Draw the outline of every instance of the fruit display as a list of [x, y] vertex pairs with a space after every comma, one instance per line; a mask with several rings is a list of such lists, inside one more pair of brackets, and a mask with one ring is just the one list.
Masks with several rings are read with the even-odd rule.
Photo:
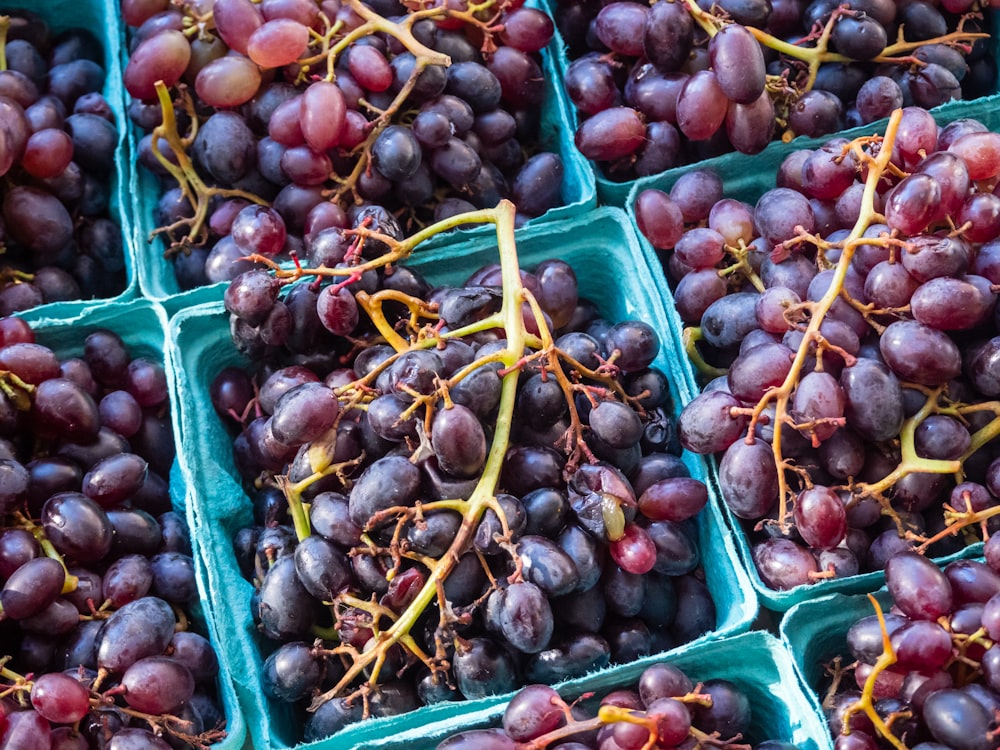
[[934, 107], [954, 100], [981, 97], [996, 91], [997, 65], [989, 44], [988, 26], [978, 6], [962, 1], [952, 3], [812, 0], [697, 2], [693, 0], [659, 0], [650, 4], [621, 0], [604, 3], [590, 0], [558, 0], [552, 3], [554, 17], [567, 46], [563, 84], [580, 117], [574, 141], [584, 155], [596, 161], [602, 177], [619, 183], [732, 151], [756, 155], [774, 139], [787, 141], [799, 135], [818, 137], [887, 117], [893, 109], [905, 106]]
[[957, 551], [988, 534], [997, 505], [991, 442], [1000, 426], [991, 375], [996, 338], [994, 251], [1000, 200], [992, 191], [1000, 165], [992, 156], [997, 136], [976, 120], [962, 119], [939, 128], [927, 110], [908, 107], [893, 114], [884, 136], [830, 141], [818, 149], [790, 151], [778, 171], [776, 187], [761, 194], [755, 205], [723, 197], [719, 177], [697, 170], [677, 181], [670, 193], [651, 189], [636, 196], [635, 211], [639, 227], [653, 245], [670, 252], [662, 257], [676, 285], [673, 299], [686, 328], [686, 347], [704, 382], [702, 393], [685, 406], [679, 421], [680, 440], [687, 449], [718, 456], [719, 488], [730, 512], [750, 537], [752, 560], [764, 586], [777, 591], [881, 569], [892, 555], [911, 548], [937, 556]]
[[[5, 748], [204, 748], [227, 738], [227, 712], [219, 697], [219, 660], [205, 630], [195, 577], [192, 543], [183, 509], [173, 506], [168, 478], [174, 459], [166, 378], [162, 363], [163, 319], [145, 302], [84, 316], [77, 324], [46, 325], [36, 332], [18, 317], [0, 318], [0, 347], [2, 406], [0, 476], [0, 744]], [[116, 332], [127, 318], [129, 344]]]
[[[133, 29], [125, 78], [144, 186], [154, 174], [162, 187], [142, 190], [141, 200], [158, 202], [152, 219], [148, 203], [136, 207], [150, 223], [150, 239], [173, 260], [174, 280], [149, 278], [165, 294], [230, 280], [251, 265], [239, 259], [256, 252], [287, 261], [293, 255], [310, 265], [340, 263], [346, 244], [340, 231], [363, 225], [372, 209], [393, 215], [393, 233], [407, 237], [436, 220], [510, 198], [517, 206], [519, 223], [546, 213], [551, 208], [588, 201], [589, 170], [573, 149], [557, 140], [564, 116], [543, 51], [553, 35], [553, 21], [541, 10], [506, 1], [476, 7], [447, 3], [348, 2], [219, 0], [213, 3], [122, 0], [122, 16]], [[268, 239], [256, 244], [248, 239], [261, 221], [268, 226]]]
[[[939, 568], [926, 558], [910, 551], [893, 559], [886, 567], [886, 589], [874, 595], [835, 596], [799, 605], [789, 613], [782, 631], [808, 684], [821, 698], [834, 748], [979, 748], [986, 750], [997, 747], [996, 718], [1000, 688], [995, 662], [1000, 656], [996, 615], [1000, 601], [999, 549], [994, 538], [984, 547], [985, 560], [957, 560]], [[814, 638], [822, 628], [827, 635]]]
[[364, 717], [394, 715], [428, 704], [507, 693], [526, 682], [555, 683], [682, 644], [716, 628], [718, 616], [701, 564], [694, 519], [709, 501], [707, 488], [679, 457], [670, 384], [664, 371], [654, 366], [662, 344], [652, 326], [641, 320], [608, 321], [579, 294], [575, 270], [565, 260], [549, 259], [525, 273], [514, 242], [514, 207], [505, 201], [496, 209], [458, 216], [453, 221], [495, 223], [499, 263], [476, 270], [462, 284], [433, 286], [406, 265], [396, 265], [414, 246], [368, 228], [355, 232], [356, 271], [322, 268], [246, 272], [232, 281], [224, 297], [234, 344], [253, 364], [247, 369], [223, 368], [210, 385], [213, 406], [235, 427], [232, 458], [255, 505], [255, 525], [238, 529], [232, 542], [240, 569], [255, 586], [251, 611], [272, 651], [263, 665], [263, 691], [271, 698], [308, 707], [304, 739], [319, 740]]
[[121, 110], [112, 94], [120, 74], [116, 46], [95, 36], [96, 24], [81, 26], [57, 25], [31, 9], [0, 7], [0, 160], [2, 220], [0, 227], [0, 316], [30, 310], [46, 303], [120, 296], [129, 285], [121, 219], [119, 192], [124, 170]]
[[[1000, 373], [1000, 148], [994, 0], [561, 0], [53, 0], [0, 15], [0, 300], [0, 750], [196, 749], [515, 750], [922, 750], [1000, 748], [992, 668], [1000, 566]], [[4, 314], [51, 301], [138, 293], [140, 300], [46, 305], [22, 320]], [[874, 591], [879, 615], [824, 593]]]

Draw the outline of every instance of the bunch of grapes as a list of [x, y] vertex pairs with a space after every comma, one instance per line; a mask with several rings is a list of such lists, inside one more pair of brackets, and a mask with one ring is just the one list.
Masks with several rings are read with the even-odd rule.
[[823, 704], [836, 750], [863, 748], [967, 748], [971, 750], [995, 750], [1000, 744], [996, 729], [1000, 700], [1000, 565], [1000, 537], [993, 536], [987, 544], [985, 561], [955, 561], [942, 570], [924, 557], [910, 551], [894, 558], [886, 565], [886, 581], [892, 610], [884, 614], [875, 597], [871, 598], [877, 613], [857, 620], [846, 633], [846, 650], [826, 665], [832, 680]]
[[105, 82], [104, 51], [98, 39], [85, 29], [70, 29], [55, 35], [43, 18], [30, 11], [0, 11], [0, 161], [2, 216], [0, 239], [4, 262], [0, 263], [0, 316], [26, 310], [44, 303], [117, 295], [126, 287], [122, 231], [108, 214], [119, 136], [111, 106], [101, 93]]
[[363, 225], [370, 209], [389, 215], [399, 231], [409, 235], [435, 220], [512, 198], [523, 221], [561, 203], [564, 167], [558, 154], [539, 150], [539, 122], [545, 87], [540, 54], [555, 30], [547, 14], [516, 2], [400, 4], [394, 0], [366, 3], [356, 0], [221, 0], [170, 4], [167, 0], [122, 0], [123, 16], [135, 29], [124, 83], [133, 100], [128, 113], [147, 134], [139, 143], [138, 160], [164, 180], [157, 221], [169, 244], [181, 288], [229, 280], [252, 265], [240, 258], [258, 252], [273, 258], [309, 258], [309, 265], [336, 264], [341, 230]]
[[743, 743], [751, 724], [751, 703], [738, 685], [725, 679], [712, 679], [695, 684], [685, 672], [668, 663], [658, 663], [645, 668], [634, 687], [618, 689], [603, 695], [595, 707], [590, 695], [584, 696], [586, 700], [568, 703], [550, 686], [536, 684], [527, 686], [514, 695], [503, 712], [502, 728], [468, 730], [457, 733], [440, 743], [436, 750], [514, 750], [524, 747], [559, 750], [642, 750], [646, 748], [711, 747], [723, 750], [796, 750], [793, 744], [778, 740], [766, 740], [754, 745]]
[[581, 117], [575, 144], [584, 155], [599, 162], [607, 178], [622, 182], [734, 150], [750, 154], [759, 152], [776, 136], [788, 141], [797, 135], [820, 136], [887, 117], [893, 109], [904, 106], [933, 107], [952, 100], [982, 96], [995, 91], [996, 61], [986, 56], [981, 20], [969, 1], [892, 3], [888, 0], [856, 0], [845, 4], [834, 0], [730, 0], [717, 3], [692, 0], [659, 0], [651, 5], [624, 0], [604, 4], [587, 0], [566, 0], [557, 5], [556, 18], [573, 58], [565, 72], [565, 87]]
[[514, 208], [505, 201], [498, 208], [454, 218], [496, 222], [501, 264], [480, 269], [463, 286], [431, 288], [416, 272], [394, 263], [407, 254], [407, 244], [367, 229], [354, 233], [359, 261], [352, 269], [251, 270], [231, 282], [225, 297], [236, 345], [257, 361], [249, 371], [227, 367], [211, 384], [215, 409], [239, 425], [233, 453], [253, 500], [257, 525], [241, 530], [233, 541], [244, 575], [256, 585], [252, 611], [264, 637], [281, 644], [264, 662], [264, 692], [273, 699], [309, 706], [305, 740], [323, 738], [366, 716], [394, 715], [430, 703], [509, 692], [525, 682], [553, 683], [689, 641], [716, 626], [715, 605], [701, 576], [694, 518], [708, 501], [705, 484], [689, 477], [676, 440], [668, 380], [653, 364], [661, 343], [651, 325], [635, 320], [613, 323], [600, 318], [594, 305], [579, 299], [574, 269], [562, 260], [547, 260], [529, 273], [519, 269], [513, 240]]
[[654, 246], [670, 253], [664, 261], [676, 283], [676, 307], [686, 325], [687, 350], [709, 382], [678, 419], [681, 443], [694, 452], [719, 455], [719, 486], [732, 514], [754, 525], [753, 559], [766, 585], [781, 590], [831, 577], [881, 570], [888, 559], [903, 550], [950, 552], [994, 528], [1000, 502], [1000, 462], [995, 462], [994, 439], [1000, 431], [996, 294], [1000, 199], [993, 191], [1000, 173], [1000, 136], [973, 120], [958, 120], [940, 129], [926, 109], [908, 108], [894, 113], [884, 138], [834, 139], [816, 150], [791, 152], [778, 171], [777, 187], [764, 193], [754, 206], [722, 197], [722, 182], [708, 172], [694, 172], [677, 181], [670, 194], [652, 189], [639, 195], [635, 207], [639, 227]]
[[51, 348], [35, 341], [34, 332], [19, 318], [2, 318], [0, 324], [0, 620], [0, 742], [5, 748], [46, 747], [69, 749], [202, 748], [224, 737], [225, 718], [216, 696], [218, 661], [211, 643], [193, 629], [189, 614], [198, 597], [189, 534], [184, 517], [173, 511], [166, 476], [174, 458], [165, 373], [158, 361], [130, 355], [121, 338], [110, 330], [97, 330], [86, 336], [81, 357], [58, 358]]

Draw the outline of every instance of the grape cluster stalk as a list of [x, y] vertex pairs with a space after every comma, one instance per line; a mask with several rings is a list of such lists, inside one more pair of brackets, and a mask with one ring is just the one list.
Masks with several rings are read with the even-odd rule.
[[939, 556], [993, 533], [997, 512], [993, 441], [1000, 432], [1000, 406], [993, 381], [996, 289], [992, 267], [1000, 202], [995, 192], [997, 136], [976, 121], [960, 120], [940, 130], [926, 109], [908, 108], [893, 113], [884, 136], [832, 140], [816, 150], [793, 152], [779, 168], [777, 187], [764, 193], [754, 207], [723, 197], [720, 179], [700, 170], [678, 181], [671, 192], [644, 190], [635, 203], [639, 227], [655, 247], [673, 252], [663, 260], [677, 281], [674, 300], [685, 324], [685, 349], [702, 376], [714, 379], [683, 411], [678, 424], [682, 444], [697, 453], [720, 453], [720, 488], [734, 515], [755, 523], [764, 540], [753, 544], [753, 558], [765, 584], [777, 590], [881, 567], [897, 552], [912, 548]]
[[136, 28], [124, 83], [132, 99], [129, 116], [148, 133], [139, 142], [138, 161], [164, 182], [152, 236], [163, 235], [182, 289], [230, 279], [249, 266], [241, 257], [255, 253], [286, 259], [295, 254], [316, 266], [339, 263], [345, 244], [336, 230], [356, 227], [367, 210], [381, 210], [409, 234], [439, 218], [494, 205], [504, 197], [517, 202], [520, 222], [540, 215], [562, 201], [562, 157], [539, 148], [538, 124], [545, 89], [540, 54], [555, 31], [546, 13], [510, 1], [460, 4], [298, 0], [292, 3], [219, 0], [209, 4], [122, 1], [126, 20]]
[[985, 561], [955, 561], [941, 569], [913, 551], [894, 557], [886, 569], [890, 610], [885, 612], [874, 595], [868, 595], [875, 613], [852, 622], [845, 635], [847, 649], [824, 665], [830, 681], [823, 704], [835, 748], [888, 746], [898, 750], [928, 746], [967, 747], [977, 750], [991, 750], [1000, 744], [996, 729], [996, 712], [1000, 702], [998, 627], [1000, 608], [1000, 577], [997, 573], [997, 536], [986, 544]]
[[[650, 325], [628, 320], [605, 329], [608, 354], [586, 333], [562, 333], [578, 305], [573, 270], [562, 261], [548, 260], [537, 270], [544, 285], [520, 269], [514, 240], [515, 208], [505, 200], [498, 207], [452, 217], [403, 241], [364, 227], [352, 231], [358, 250], [353, 267], [283, 268], [264, 258], [271, 271], [250, 271], [234, 280], [225, 295], [238, 345], [263, 353], [275, 342], [267, 316], [294, 303], [277, 300], [282, 286], [307, 296], [324, 326], [340, 338], [355, 369], [336, 368], [322, 381], [299, 366], [274, 370], [254, 396], [247, 375], [224, 370], [213, 386], [215, 408], [242, 425], [237, 455], [258, 455], [242, 473], [260, 489], [277, 488], [293, 533], [274, 520], [233, 540], [245, 572], [261, 588], [255, 613], [266, 636], [286, 642], [265, 666], [265, 693], [288, 702], [311, 698], [307, 740], [327, 736], [351, 721], [436, 701], [504, 692], [524, 682], [520, 669], [552, 682], [652, 650], [655, 629], [663, 638], [684, 600], [692, 607], [674, 633], [687, 641], [714, 626], [715, 611], [706, 586], [690, 576], [699, 556], [684, 526], [706, 505], [708, 492], [666, 448], [670, 433], [665, 378], [649, 367], [660, 347]], [[500, 265], [477, 272], [469, 286], [412, 294], [396, 285], [365, 291], [364, 279], [379, 270], [387, 281], [406, 268], [399, 265], [426, 237], [462, 222], [495, 224]], [[291, 585], [318, 598], [326, 614], [313, 617], [308, 603], [294, 616], [284, 597]], [[326, 659], [327, 681], [304, 677], [300, 665]], [[436, 359], [450, 348], [468, 353], [445, 374]], [[351, 432], [361, 428], [383, 437], [365, 442], [374, 455], [364, 455]], [[399, 676], [420, 673], [420, 702], [411, 687], [400, 688]], [[559, 642], [556, 621], [574, 625]], [[518, 653], [528, 666], [516, 667], [506, 649]], [[389, 710], [385, 694], [403, 690]], [[323, 581], [313, 558], [327, 561]]]
[[582, 117], [574, 140], [581, 153], [598, 162], [608, 180], [630, 180], [734, 150], [752, 155], [761, 151], [776, 137], [788, 142], [797, 136], [821, 136], [884, 118], [896, 107], [915, 105], [930, 108], [955, 99], [976, 97], [993, 92], [996, 64], [984, 56], [982, 18], [968, 2], [936, 7], [923, 2], [905, 8], [882, 0], [861, 0], [840, 4], [828, 0], [706, 3], [695, 0], [663, 0], [648, 6], [626, 0], [605, 4], [582, 1], [559, 3], [555, 17], [571, 49], [572, 61], [565, 74], [565, 88]]

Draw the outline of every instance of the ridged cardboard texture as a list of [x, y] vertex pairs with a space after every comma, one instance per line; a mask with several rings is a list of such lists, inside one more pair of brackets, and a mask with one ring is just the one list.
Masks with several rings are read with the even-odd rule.
[[[204, 584], [211, 595], [216, 628], [227, 635], [227, 659], [258, 750], [284, 748], [295, 744], [301, 736], [302, 717], [291, 708], [268, 702], [261, 691], [262, 639], [257, 635], [250, 612], [252, 586], [240, 576], [232, 549], [233, 533], [253, 522], [250, 502], [244, 495], [233, 460], [231, 436], [212, 408], [208, 387], [217, 373], [226, 366], [246, 364], [230, 342], [228, 318], [220, 303], [210, 303], [176, 313], [170, 324], [171, 388], [181, 407], [174, 412], [176, 432], [185, 437], [181, 466], [191, 489], [194, 534], [204, 559]], [[540, 224], [519, 232], [518, 251], [521, 266], [529, 270], [546, 258], [559, 257], [570, 263], [577, 272], [582, 295], [595, 301], [609, 320], [641, 318], [653, 325], [663, 336], [660, 354], [655, 364], [669, 376], [675, 406], [690, 398], [686, 378], [679, 373], [675, 346], [651, 273], [640, 256], [636, 240], [621, 210], [599, 209], [578, 219]], [[705, 640], [748, 630], [757, 613], [757, 604], [745, 572], [735, 562], [732, 541], [714, 501], [697, 518], [699, 541], [707, 584], [718, 609], [716, 630], [700, 639]], [[334, 750], [419, 727], [499, 703], [500, 696], [486, 699], [426, 707], [406, 715], [357, 723], [313, 747]], [[460, 283], [478, 267], [497, 260], [495, 240], [479, 239], [461, 246], [423, 253], [419, 248], [409, 263], [435, 284]], [[684, 459], [694, 477], [708, 479], [704, 463], [698, 456], [686, 455]]]
[[125, 112], [120, 57], [124, 37], [116, 0], [4, 0], [0, 4], [0, 8], [31, 10], [44, 18], [55, 33], [74, 28], [83, 28], [93, 33], [100, 42], [103, 50], [105, 75], [103, 94], [114, 114], [118, 135], [110, 193], [109, 217], [120, 226], [125, 260], [126, 276], [125, 286], [115, 297], [48, 303], [18, 314], [27, 320], [71, 318], [92, 305], [100, 305], [132, 299], [138, 294], [134, 255], [131, 203], [126, 194], [129, 190], [128, 180], [130, 159], [128, 154], [127, 127], [128, 118]]
[[[804, 691], [799, 683], [789, 652], [774, 636], [762, 631], [753, 632], [679, 648], [665, 657], [651, 656], [604, 673], [566, 683], [559, 691], [564, 700], [572, 700], [586, 693], [594, 693], [594, 701], [615, 689], [634, 688], [642, 672], [650, 665], [665, 662], [679, 668], [696, 683], [714, 679], [724, 679], [735, 683], [748, 699], [751, 707], [751, 729], [739, 742], [754, 745], [769, 739], [790, 742], [801, 750], [829, 750], [832, 746], [825, 734], [820, 708], [814, 696]], [[438, 743], [460, 731], [501, 726], [506, 702], [471, 715], [435, 724], [396, 736], [364, 743], [358, 750], [434, 750]]]
[[[791, 653], [795, 669], [806, 693], [819, 702], [825, 697], [820, 691], [826, 688], [829, 681], [824, 682], [824, 666], [837, 656], [843, 656], [842, 664], [846, 666], [852, 659], [846, 640], [847, 632], [856, 621], [877, 613], [866, 593], [849, 595], [837, 593], [794, 605], [785, 615], [780, 625], [780, 637]], [[891, 597], [883, 587], [874, 594], [883, 612], [887, 612], [891, 604]]]
[[[751, 549], [741, 522], [722, 502], [723, 511], [734, 534], [735, 543], [762, 605], [774, 611], [784, 612], [797, 603], [836, 592], [851, 593], [870, 591], [882, 585], [884, 573], [876, 572], [826, 580], [785, 591], [778, 591], [767, 586], [758, 575], [751, 556]], [[763, 154], [752, 170], [735, 171], [731, 168], [715, 170], [723, 179], [725, 197], [739, 199], [753, 206], [761, 195], [774, 187], [777, 170], [787, 152], [776, 152]], [[961, 118], [975, 118], [994, 131], [1000, 130], [1000, 96], [935, 110], [934, 115], [940, 126]], [[680, 341], [684, 326], [677, 314], [658, 253], [641, 234], [637, 232], [644, 257], [652, 267], [660, 272], [659, 286], [669, 318], [675, 327], [675, 337]], [[658, 189], [668, 192], [679, 177], [681, 172], [669, 173], [637, 182], [628, 198], [627, 209], [631, 222], [635, 223], [634, 204], [639, 193], [646, 189]], [[696, 374], [689, 360], [679, 347], [679, 358], [693, 394], [700, 393]], [[982, 555], [982, 543], [978, 542], [952, 555], [936, 560], [943, 563], [955, 559]], [[844, 136], [850, 138], [884, 132], [884, 123], [880, 129], [871, 126], [846, 132]], [[717, 496], [724, 501], [717, 484], [718, 462], [715, 457], [707, 457]], [[829, 138], [810, 140], [813, 146], [821, 145]]]
[[[177, 282], [172, 261], [164, 258], [165, 245], [161, 236], [150, 241], [151, 234], [157, 226], [155, 214], [161, 191], [159, 180], [133, 160], [130, 173], [133, 186], [132, 205], [135, 217], [135, 242], [138, 258], [138, 284], [143, 295], [162, 302], [170, 314], [180, 309], [206, 302], [220, 300], [226, 286], [225, 282], [183, 291]], [[562, 205], [531, 221], [530, 225], [568, 218], [596, 206], [596, 193], [593, 173], [589, 165], [565, 134], [572, 132], [570, 106], [565, 97], [553, 53], [547, 49], [542, 52], [545, 83], [545, 98], [542, 105], [539, 140], [543, 147], [560, 155], [564, 169]], [[477, 230], [456, 230], [440, 237], [434, 244], [441, 246], [482, 236], [484, 232]], [[130, 121], [129, 137], [134, 152], [143, 133]]]
[[[82, 356], [84, 341], [89, 334], [99, 329], [110, 329], [121, 337], [132, 357], [144, 357], [165, 363], [165, 335], [168, 321], [161, 305], [145, 300], [134, 300], [129, 302], [111, 303], [79, 309], [72, 317], [54, 318], [36, 318], [30, 322], [39, 343], [49, 347], [61, 358]], [[190, 608], [190, 613], [196, 622], [204, 626], [219, 656], [220, 672], [218, 683], [219, 696], [227, 721], [227, 738], [211, 746], [214, 750], [241, 750], [247, 737], [247, 727], [235, 693], [225, 657], [229, 642], [217, 628], [215, 619], [209, 615], [208, 592], [203, 585], [203, 575], [198, 574], [199, 601]], [[190, 516], [185, 482], [176, 460], [170, 478], [170, 491], [175, 510], [186, 515], [193, 537], [194, 525]], [[196, 570], [202, 568], [202, 561], [195, 555]], [[177, 439], [178, 451], [182, 450], [182, 441]], [[176, 402], [172, 399], [171, 409], [176, 412]]]

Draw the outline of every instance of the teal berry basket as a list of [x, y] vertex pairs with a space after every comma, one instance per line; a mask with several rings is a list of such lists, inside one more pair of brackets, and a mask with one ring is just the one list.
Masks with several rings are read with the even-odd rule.
[[[566, 683], [559, 688], [560, 696], [569, 702], [590, 693], [595, 694], [592, 703], [613, 690], [634, 688], [644, 670], [653, 664], [664, 663], [680, 668], [695, 684], [714, 679], [723, 679], [734, 683], [749, 700], [751, 708], [751, 728], [738, 742], [753, 746], [768, 739], [791, 743], [800, 750], [829, 750], [833, 747], [825, 730], [821, 709], [814, 695], [802, 689], [789, 652], [777, 638], [763, 631], [753, 632], [682, 647], [664, 656], [652, 656]], [[440, 742], [461, 731], [501, 727], [506, 705], [505, 701], [491, 707], [392, 737], [364, 743], [357, 750], [434, 750]], [[574, 736], [567, 736], [564, 741], [571, 742]]]
[[[730, 511], [720, 490], [716, 484], [716, 494], [722, 501], [722, 510], [733, 533], [734, 540], [762, 606], [777, 612], [783, 612], [801, 602], [837, 592], [846, 594], [871, 591], [882, 585], [885, 575], [881, 572], [872, 572], [847, 577], [822, 580], [810, 585], [802, 585], [786, 591], [773, 590], [760, 578], [753, 563], [750, 544], [745, 531], [745, 523]], [[775, 187], [775, 179], [782, 160], [790, 152], [786, 150], [766, 151], [758, 157], [753, 170], [735, 171], [729, 168], [715, 170], [723, 179], [725, 197], [744, 201], [752, 207], [763, 193]], [[994, 131], [1000, 130], [1000, 95], [971, 102], [954, 103], [933, 111], [936, 121], [942, 126], [957, 119], [975, 118]], [[634, 185], [628, 197], [627, 210], [632, 223], [636, 222], [634, 207], [638, 195], [645, 189], [656, 189], [668, 192], [683, 172], [677, 172], [644, 179]], [[642, 254], [649, 265], [663, 270], [669, 254], [659, 252], [637, 231]], [[683, 339], [683, 324], [676, 310], [668, 285], [665, 281], [662, 287], [665, 307], [675, 328], [675, 338]], [[975, 542], [954, 553], [933, 559], [942, 564], [957, 559], [981, 556], [983, 542]], [[682, 349], [680, 359], [692, 393], [700, 393], [699, 379], [691, 362]], [[837, 137], [853, 138], [884, 132], [885, 120], [871, 125], [844, 132]], [[792, 144], [796, 149], [821, 146], [828, 138], [797, 141]], [[707, 457], [713, 481], [717, 483], [719, 463], [715, 457]], [[703, 164], [696, 167], [708, 168]]]
[[[164, 256], [166, 248], [162, 236], [152, 236], [157, 227], [156, 210], [162, 190], [158, 178], [133, 160], [129, 171], [132, 188], [131, 205], [135, 217], [134, 240], [138, 261], [138, 286], [144, 296], [161, 302], [170, 314], [187, 307], [221, 299], [227, 283], [223, 282], [190, 289], [182, 289], [176, 277], [173, 262]], [[561, 157], [564, 170], [560, 205], [527, 223], [532, 226], [542, 223], [570, 218], [596, 206], [597, 200], [593, 173], [589, 165], [565, 134], [572, 131], [570, 107], [559, 81], [554, 53], [551, 47], [542, 51], [545, 94], [541, 110], [538, 142], [543, 149], [556, 153]], [[456, 229], [435, 239], [434, 246], [444, 246], [473, 240], [485, 234], [479, 229]], [[129, 139], [134, 152], [143, 134], [140, 129], [129, 120]]]
[[[221, 303], [210, 303], [179, 312], [171, 320], [171, 387], [181, 406], [174, 414], [177, 433], [190, 436], [181, 457], [181, 468], [192, 491], [193, 535], [204, 559], [203, 582], [212, 599], [211, 613], [220, 632], [228, 633], [227, 661], [248, 718], [254, 745], [259, 750], [279, 750], [300, 743], [303, 716], [290, 707], [267, 700], [261, 691], [260, 678], [265, 654], [249, 608], [254, 587], [240, 576], [232, 546], [233, 534], [253, 522], [252, 511], [234, 464], [230, 432], [213, 410], [208, 386], [223, 367], [247, 365], [230, 342], [228, 316]], [[654, 364], [668, 375], [675, 409], [689, 398], [687, 380], [679, 374], [678, 357], [652, 275], [639, 254], [636, 239], [623, 212], [605, 207], [571, 220], [544, 223], [519, 231], [517, 241], [521, 266], [530, 270], [542, 260], [557, 256], [574, 266], [582, 295], [595, 301], [608, 320], [643, 319], [663, 335], [660, 353]], [[744, 569], [738, 564], [729, 534], [716, 503], [712, 502], [695, 519], [705, 581], [717, 608], [716, 628], [696, 640], [704, 642], [748, 630], [759, 609]], [[362, 721], [307, 747], [333, 750], [396, 735], [404, 731], [417, 732], [431, 722], [446, 720], [500, 704], [503, 695], [476, 700], [433, 705], [400, 716]], [[496, 241], [479, 238], [456, 250], [449, 248], [418, 250], [407, 263], [435, 284], [461, 283], [473, 270], [496, 260]], [[693, 478], [709, 479], [703, 459], [687, 453], [683, 458]]]
[[[846, 640], [847, 632], [853, 624], [862, 618], [874, 615], [876, 611], [867, 593], [849, 594], [837, 593], [796, 604], [785, 614], [780, 626], [780, 638], [792, 655], [795, 670], [806, 693], [815, 701], [822, 701], [824, 689], [825, 666], [838, 656], [843, 656], [842, 664], [846, 666], [852, 659]], [[888, 612], [892, 602], [887, 590], [883, 588], [873, 591], [873, 595], [884, 612]]]
[[47, 303], [17, 314], [29, 321], [45, 319], [73, 318], [90, 306], [130, 300], [138, 295], [138, 283], [135, 272], [136, 260], [134, 252], [131, 203], [128, 197], [129, 154], [126, 129], [128, 120], [125, 110], [120, 59], [124, 35], [116, 0], [4, 0], [0, 5], [0, 10], [28, 10], [41, 16], [56, 34], [74, 28], [81, 28], [91, 32], [101, 44], [105, 79], [102, 92], [114, 115], [118, 136], [114, 160], [114, 172], [111, 176], [108, 216], [120, 227], [125, 266], [125, 286], [111, 298], [85, 299]]
[[[680, 175], [697, 168], [710, 168], [722, 174], [752, 176], [770, 164], [779, 164], [790, 151], [802, 148], [814, 148], [832, 137], [854, 137], [884, 126], [884, 120], [857, 128], [836, 132], [820, 138], [798, 137], [789, 142], [773, 141], [759, 154], [743, 154], [735, 151], [695, 162], [684, 164], [657, 174], [626, 181], [616, 181], [606, 178], [599, 163], [587, 160], [594, 172], [598, 204], [624, 207], [630, 203], [629, 193], [663, 181], [675, 181]], [[994, 101], [1000, 89], [1000, 73], [989, 96], [968, 100], [955, 100], [939, 106], [930, 111], [937, 117], [952, 120], [967, 116], [963, 114], [969, 107]], [[1000, 64], [1000, 36], [996, 33], [997, 17], [995, 11], [986, 11], [989, 34], [987, 54]], [[572, 61], [567, 54], [567, 45], [557, 31], [558, 69], [561, 83], [565, 80], [566, 69]], [[570, 127], [567, 137], [572, 140], [580, 121], [576, 108], [568, 101], [570, 112]], [[550, 14], [554, 13], [562, 0], [546, 0]]]
[[[30, 321], [38, 342], [52, 349], [60, 359], [82, 356], [84, 341], [89, 334], [99, 329], [111, 330], [121, 337], [132, 356], [164, 362], [167, 319], [161, 305], [140, 299], [88, 307], [77, 311], [74, 315], [57, 318], [35, 318]], [[219, 656], [220, 670], [217, 685], [221, 708], [226, 716], [226, 737], [211, 746], [214, 750], [239, 750], [244, 747], [247, 736], [247, 727], [235, 693], [224, 655], [229, 643], [209, 612], [208, 598], [199, 578], [199, 599], [190, 606], [189, 613], [198, 630], [209, 638]], [[171, 467], [169, 479], [171, 498], [174, 510], [186, 517], [193, 536], [193, 527], [188, 510], [190, 506], [184, 479], [176, 459]], [[196, 569], [201, 567], [201, 560], [194, 555]], [[177, 446], [182, 441], [176, 436]]]

